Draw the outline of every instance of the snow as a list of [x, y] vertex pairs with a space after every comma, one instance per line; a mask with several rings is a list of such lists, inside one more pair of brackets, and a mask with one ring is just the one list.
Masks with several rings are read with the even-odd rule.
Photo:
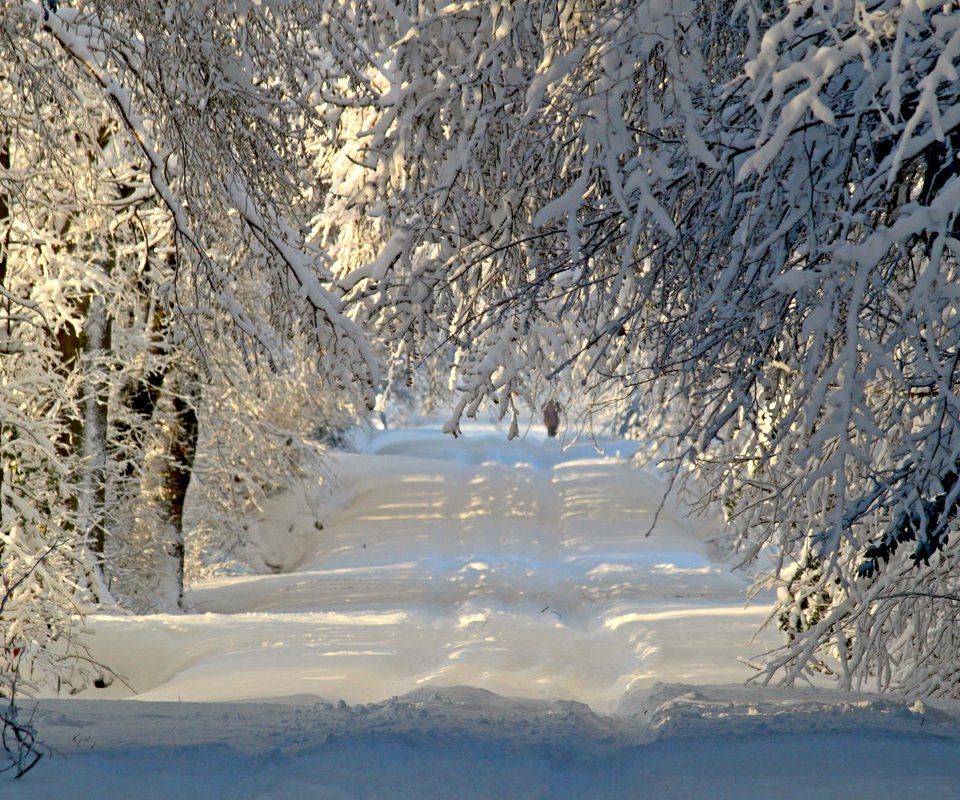
[[[656, 475], [630, 467], [630, 443], [566, 446], [534, 430], [509, 443], [501, 431], [467, 424], [457, 440], [432, 429], [379, 433], [355, 453], [337, 453], [334, 467], [346, 494], [324, 511], [299, 494], [268, 505], [259, 523], [285, 561], [277, 574], [214, 578], [188, 592], [190, 614], [135, 617], [101, 614], [89, 619], [87, 639], [94, 657], [112, 666], [123, 677], [79, 699], [42, 698], [35, 716], [41, 737], [55, 752], [22, 780], [3, 783], [4, 798], [236, 798], [637, 797], [890, 797], [927, 792], [956, 797], [960, 788], [960, 706], [808, 688], [787, 690], [743, 685], [754, 672], [744, 661], [776, 643], [775, 631], [751, 639], [770, 609], [762, 602], [744, 607], [745, 576], [732, 572], [709, 542], [719, 523], [690, 516], [670, 500], [648, 536], [664, 487]], [[280, 548], [276, 539], [286, 529], [299, 547]]]
[[280, 574], [221, 578], [194, 587], [185, 598], [196, 614], [134, 618], [102, 615], [89, 621], [89, 642], [95, 656], [125, 677], [98, 696], [177, 701], [236, 701], [306, 695], [368, 704], [430, 685], [470, 685], [498, 693], [584, 702], [599, 712], [611, 712], [629, 687], [665, 680], [743, 682], [752, 671], [737, 659], [765, 648], [750, 641], [769, 611], [762, 605], [743, 607], [747, 578], [711, 561], [700, 527], [716, 534], [718, 524], [686, 519], [678, 508], [667, 507], [647, 537], [664, 488], [656, 477], [628, 467], [626, 444], [604, 456], [588, 443], [566, 448], [541, 436], [508, 443], [501, 432], [474, 427], [458, 440], [431, 429], [380, 434], [359, 454], [336, 454], [332, 470], [350, 494], [346, 506], [317, 532], [300, 497], [290, 494], [290, 506], [273, 507], [275, 530], [298, 529], [304, 552], [288, 558]]

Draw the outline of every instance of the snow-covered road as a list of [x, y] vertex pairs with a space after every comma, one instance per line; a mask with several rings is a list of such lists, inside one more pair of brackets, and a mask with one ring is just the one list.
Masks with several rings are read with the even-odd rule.
[[717, 800], [960, 797], [960, 705], [803, 689], [744, 687], [751, 669], [739, 661], [776, 640], [749, 641], [767, 609], [743, 607], [744, 580], [710, 555], [711, 521], [686, 518], [669, 504], [649, 537], [645, 535], [662, 494], [660, 482], [625, 465], [626, 444], [601, 454], [584, 445], [561, 451], [557, 443], [534, 435], [509, 444], [499, 432], [472, 429], [459, 441], [425, 430], [377, 435], [362, 452], [337, 456], [336, 469], [347, 492], [335, 508], [321, 508], [297, 491], [270, 503], [252, 529], [276, 574], [217, 579], [191, 589], [192, 614], [91, 618], [88, 638], [94, 654], [125, 677], [80, 699], [45, 699], [33, 713], [40, 737], [54, 751], [22, 781], [0, 780], [0, 797], [16, 800], [212, 800], [295, 800], [590, 799]]
[[361, 453], [336, 455], [333, 469], [348, 493], [341, 511], [318, 525], [317, 512], [291, 495], [269, 504], [258, 529], [289, 531], [301, 549], [283, 548], [277, 574], [216, 579], [194, 587], [186, 597], [195, 614], [130, 618], [103, 616], [90, 620], [93, 654], [124, 677], [99, 697], [135, 696], [143, 700], [228, 701], [306, 696], [357, 703], [377, 702], [425, 686], [475, 686], [506, 695], [582, 701], [601, 713], [613, 711], [627, 691], [667, 680], [700, 683], [743, 682], [751, 672], [740, 660], [763, 649], [764, 642], [750, 642], [768, 610], [760, 604], [745, 609], [746, 578], [711, 558], [707, 537], [718, 529], [714, 521], [685, 517], [669, 502], [648, 534], [665, 489], [659, 480], [626, 464], [626, 443], [599, 451], [588, 443], [562, 449], [557, 441], [533, 435], [508, 443], [502, 432], [474, 427], [458, 440], [431, 429], [378, 434]]

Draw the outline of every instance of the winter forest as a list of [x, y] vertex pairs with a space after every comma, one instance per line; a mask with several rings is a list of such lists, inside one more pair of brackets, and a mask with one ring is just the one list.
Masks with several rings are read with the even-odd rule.
[[788, 687], [811, 676], [841, 688], [928, 698], [960, 698], [957, 552], [960, 478], [960, 10], [943, 0], [533, 0], [524, 3], [433, 0], [0, 1], [0, 696], [70, 695], [112, 679], [79, 634], [88, 616], [104, 608], [127, 614], [182, 613], [185, 588], [209, 575], [270, 572], [248, 540], [247, 515], [289, 486], [317, 475], [339, 480], [327, 457], [356, 428], [439, 410], [451, 442], [478, 416], [502, 422], [504, 439], [516, 439], [550, 400], [562, 408], [569, 436], [629, 439], [692, 509], [723, 516], [723, 547], [774, 605], [768, 623], [780, 642], [756, 665], [759, 684]]

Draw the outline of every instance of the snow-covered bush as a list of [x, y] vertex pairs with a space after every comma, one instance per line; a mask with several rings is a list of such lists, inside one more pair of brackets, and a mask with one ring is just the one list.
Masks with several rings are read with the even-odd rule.
[[250, 532], [267, 500], [301, 488], [309, 497], [320, 497], [331, 491], [335, 479], [324, 464], [323, 453], [353, 425], [361, 414], [360, 399], [327, 392], [320, 377], [315, 374], [307, 343], [300, 341], [300, 350], [277, 369], [250, 376], [243, 368], [236, 349], [211, 341], [207, 351], [217, 365], [199, 400], [200, 435], [187, 506], [187, 567], [189, 579], [220, 572], [267, 571], [272, 565], [265, 562], [258, 538]]
[[[70, 518], [67, 497], [70, 483], [57, 452], [55, 437], [58, 430], [59, 393], [55, 385], [45, 385], [43, 379], [22, 379], [4, 370], [4, 394], [0, 399], [0, 596], [0, 696], [11, 697], [14, 683], [27, 692], [41, 685], [62, 687], [66, 692], [86, 685], [93, 671], [77, 638], [82, 615], [91, 609], [99, 591], [95, 563]], [[43, 354], [36, 352], [14, 357], [29, 360]]]

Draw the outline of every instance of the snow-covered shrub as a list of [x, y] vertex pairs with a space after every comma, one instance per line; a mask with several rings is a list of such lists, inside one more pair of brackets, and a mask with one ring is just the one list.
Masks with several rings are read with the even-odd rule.
[[[7, 370], [0, 404], [0, 601], [0, 694], [9, 698], [15, 681], [26, 692], [41, 687], [69, 691], [86, 686], [94, 670], [77, 638], [83, 615], [91, 609], [99, 591], [95, 564], [81, 534], [71, 522], [68, 499], [69, 485], [55, 439], [60, 427], [57, 386], [38, 381], [19, 380]], [[29, 360], [44, 355], [39, 350], [19, 356]]]
[[200, 435], [187, 506], [187, 570], [189, 579], [220, 572], [268, 571], [256, 531], [256, 521], [268, 499], [299, 491], [318, 502], [332, 490], [335, 479], [324, 464], [323, 453], [344, 436], [362, 412], [349, 398], [328, 392], [304, 350], [275, 369], [252, 375], [244, 370], [235, 349], [211, 342], [208, 352], [218, 366], [199, 397]]

